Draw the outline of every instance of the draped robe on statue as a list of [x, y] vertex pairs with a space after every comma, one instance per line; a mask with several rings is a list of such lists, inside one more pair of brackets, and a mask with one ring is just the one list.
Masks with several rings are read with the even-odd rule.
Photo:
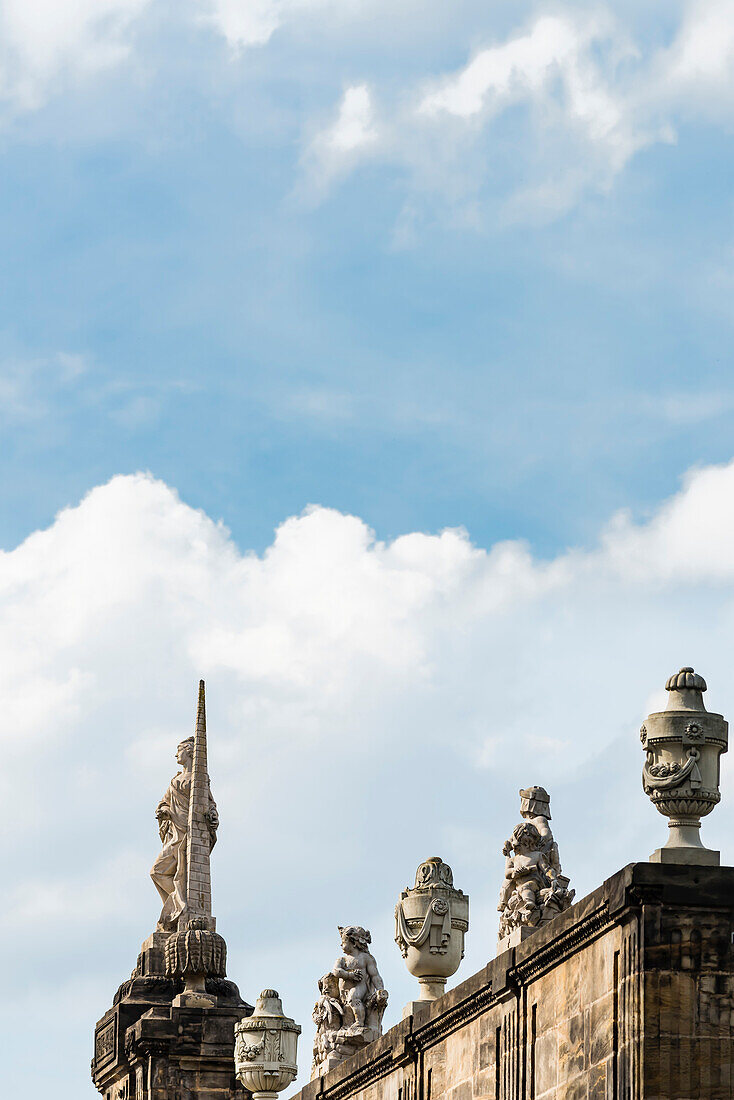
[[[187, 904], [187, 842], [190, 793], [192, 776], [189, 770], [178, 772], [172, 779], [155, 812], [160, 822], [163, 847], [154, 864], [150, 874], [163, 903], [163, 907], [158, 922], [158, 931], [176, 931], [178, 920], [185, 911]], [[216, 821], [216, 805], [209, 790], [209, 811], [212, 821]], [[209, 829], [212, 848], [217, 838], [214, 825]]]

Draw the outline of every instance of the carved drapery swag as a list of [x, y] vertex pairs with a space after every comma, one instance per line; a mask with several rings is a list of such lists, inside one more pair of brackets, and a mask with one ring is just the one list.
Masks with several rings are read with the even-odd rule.
[[395, 939], [399, 946], [403, 957], [407, 957], [408, 947], [421, 948], [428, 940], [430, 954], [446, 954], [451, 934], [451, 914], [449, 902], [441, 898], [434, 898], [429, 905], [422, 923], [417, 932], [411, 933], [404, 912], [402, 898], [398, 903], [395, 910]]

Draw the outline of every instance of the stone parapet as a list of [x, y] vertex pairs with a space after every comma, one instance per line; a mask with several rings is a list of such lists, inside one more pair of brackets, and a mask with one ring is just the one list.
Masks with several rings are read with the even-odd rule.
[[431, 1004], [416, 1004], [413, 1012], [369, 1047], [304, 1087], [292, 1100], [536, 1100], [723, 1100], [734, 1097], [731, 1069], [734, 1034], [734, 868], [641, 863], [628, 865], [529, 939], [495, 957], [483, 969]]

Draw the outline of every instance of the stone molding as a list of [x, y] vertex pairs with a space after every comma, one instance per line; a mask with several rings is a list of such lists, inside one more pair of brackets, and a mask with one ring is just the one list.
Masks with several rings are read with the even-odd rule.
[[545, 947], [535, 951], [527, 961], [518, 964], [509, 972], [516, 981], [523, 984], [534, 979], [564, 961], [577, 950], [596, 938], [611, 925], [618, 922], [610, 913], [607, 904], [565, 932], [558, 935]]

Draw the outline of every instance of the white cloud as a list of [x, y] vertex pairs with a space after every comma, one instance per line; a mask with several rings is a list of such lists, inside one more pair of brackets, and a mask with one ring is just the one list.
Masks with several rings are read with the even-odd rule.
[[[546, 220], [564, 213], [588, 193], [606, 192], [638, 152], [659, 142], [672, 142], [682, 118], [707, 118], [727, 125], [734, 102], [734, 0], [696, 0], [675, 6], [669, 19], [643, 34], [632, 19], [601, 5], [590, 8], [567, 1], [498, 34], [499, 20], [480, 5], [459, 24], [451, 52], [472, 41], [479, 45], [463, 66], [451, 72], [420, 71], [418, 64], [396, 70], [388, 50], [382, 59], [375, 44], [365, 57], [360, 44], [388, 20], [399, 22], [402, 44], [412, 27], [423, 44], [447, 31], [442, 17], [413, 0], [396, 13], [384, 0], [186, 0], [180, 5], [157, 7], [153, 0], [0, 0], [0, 101], [15, 111], [40, 107], [50, 96], [133, 57], [143, 41], [165, 52], [161, 28], [202, 28], [228, 45], [229, 63], [239, 65], [246, 51], [267, 46], [279, 28], [288, 28], [288, 57], [297, 57], [307, 73], [322, 69], [326, 49], [336, 53], [332, 82], [347, 85], [332, 120], [313, 134], [320, 108], [311, 107], [302, 119], [306, 183], [318, 193], [372, 158], [394, 168], [405, 182], [406, 202], [400, 221], [404, 240], [421, 218], [420, 206], [429, 197], [447, 206], [458, 223], [477, 224], [492, 205], [501, 217]], [[311, 91], [329, 87], [329, 73], [323, 80], [306, 76]], [[512, 119], [513, 137], [501, 132], [501, 120]]]
[[[677, 13], [678, 23], [668, 43], [636, 41], [632, 28], [601, 6], [589, 12], [570, 5], [540, 16], [477, 52], [460, 69], [391, 94], [381, 113], [392, 122], [380, 139], [364, 149], [360, 162], [372, 155], [407, 172], [411, 192], [437, 195], [462, 212], [462, 221], [476, 219], [481, 194], [497, 173], [496, 157], [501, 156], [503, 194], [495, 200], [507, 218], [553, 218], [565, 212], [587, 193], [607, 191], [637, 153], [657, 143], [673, 143], [681, 119], [702, 118], [728, 123], [734, 101], [734, 0], [694, 0]], [[516, 139], [511, 143], [500, 138], [492, 152], [492, 127], [508, 112], [515, 111]], [[355, 167], [360, 161], [344, 157], [332, 178]]]
[[60, 352], [48, 358], [24, 359], [20, 357], [8, 358], [0, 363], [0, 422], [20, 421], [25, 422], [41, 419], [49, 414], [52, 396], [76, 386], [89, 370], [89, 364], [85, 357], [78, 353]]
[[299, 16], [318, 13], [326, 17], [324, 13], [330, 9], [347, 9], [360, 6], [360, 0], [202, 0], [204, 7], [208, 10], [207, 21], [222, 34], [230, 46], [236, 50], [254, 46], [261, 46], [268, 42], [276, 30], [285, 23]]
[[339, 175], [350, 170], [376, 147], [380, 136], [376, 121], [371, 91], [367, 84], [362, 83], [349, 86], [345, 89], [334, 120], [314, 136], [309, 145], [304, 158], [312, 181], [318, 187], [330, 182]]
[[0, 96], [27, 110], [39, 106], [53, 88], [68, 79], [91, 75], [116, 64], [126, 57], [130, 48], [130, 33], [133, 23], [150, 4], [150, 0], [10, 0], [0, 0]]
[[734, 91], [734, 0], [696, 0], [689, 6], [673, 43], [667, 52], [665, 77], [676, 89], [684, 87], [689, 94], [696, 88], [708, 99], [723, 87]]
[[565, 78], [577, 68], [580, 54], [598, 34], [592, 26], [581, 27], [568, 18], [556, 17], [540, 17], [528, 32], [508, 40], [505, 44], [483, 50], [458, 74], [443, 81], [440, 88], [425, 95], [419, 109], [423, 114], [432, 115], [442, 111], [465, 118], [475, 115], [485, 109], [497, 110], [500, 105], [524, 98], [530, 93], [537, 93], [555, 78]]

